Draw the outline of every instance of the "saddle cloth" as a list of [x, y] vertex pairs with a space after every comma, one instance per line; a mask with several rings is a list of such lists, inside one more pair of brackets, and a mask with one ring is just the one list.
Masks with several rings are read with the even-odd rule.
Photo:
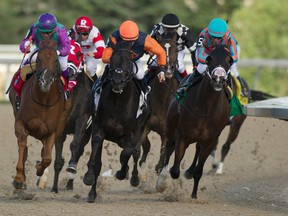
[[[102, 87], [99, 88], [99, 90], [98, 88], [96, 92], [95, 90], [94, 97], [94, 102], [95, 110], [93, 111], [97, 112], [99, 102], [102, 90]], [[144, 94], [141, 90], [140, 98], [139, 99], [139, 103], [137, 112], [136, 119], [143, 113], [143, 109], [142, 111], [141, 107], [144, 103]]]

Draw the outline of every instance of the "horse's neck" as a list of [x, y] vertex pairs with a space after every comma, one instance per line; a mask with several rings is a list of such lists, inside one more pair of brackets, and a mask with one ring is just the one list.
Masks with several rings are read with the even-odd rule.
[[202, 107], [199, 109], [207, 110], [205, 111], [210, 112], [213, 110], [217, 109], [217, 106], [223, 102], [223, 94], [224, 94], [223, 90], [219, 91], [218, 92], [214, 90], [210, 82], [209, 78], [205, 75], [202, 80], [199, 84], [198, 88], [196, 89], [197, 93], [193, 95], [196, 97], [191, 99], [195, 102], [197, 102], [198, 107]]

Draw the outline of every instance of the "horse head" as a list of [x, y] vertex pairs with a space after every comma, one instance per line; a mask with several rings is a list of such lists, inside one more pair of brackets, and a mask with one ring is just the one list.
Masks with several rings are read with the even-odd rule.
[[171, 78], [176, 70], [178, 62], [177, 61], [177, 46], [176, 42], [177, 36], [176, 34], [171, 35], [167, 35], [161, 36], [160, 34], [156, 34], [156, 39], [161, 46], [162, 46], [166, 53], [166, 66], [167, 70], [165, 74], [166, 79], [167, 78]]
[[215, 91], [220, 91], [227, 80], [229, 73], [230, 66], [232, 65], [233, 61], [230, 52], [228, 48], [230, 46], [226, 46], [219, 44], [214, 46], [214, 47], [207, 58], [206, 59], [207, 69], [206, 73], [208, 76], [210, 80], [211, 84]]
[[55, 47], [56, 46], [44, 46], [39, 49], [36, 60], [36, 69], [35, 74], [38, 80], [39, 85], [40, 89], [42, 92], [46, 92], [50, 91], [50, 89], [55, 80], [59, 80], [61, 75], [60, 68], [60, 64], [58, 58], [57, 51]]
[[132, 44], [132, 42], [130, 42], [124, 41], [117, 44], [112, 43], [112, 47], [113, 51], [110, 62], [109, 78], [111, 82], [113, 92], [122, 94], [124, 88], [127, 84], [133, 77], [134, 75], [133, 69], [133, 65], [134, 63], [137, 69], [137, 67], [136, 63], [132, 60], [132, 56], [131, 55], [133, 54], [131, 50]]

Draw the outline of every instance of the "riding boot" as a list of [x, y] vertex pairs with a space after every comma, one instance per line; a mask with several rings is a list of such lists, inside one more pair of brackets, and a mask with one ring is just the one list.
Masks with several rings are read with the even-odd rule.
[[149, 66], [146, 72], [145, 71], [145, 75], [146, 83], [149, 84], [151, 83], [152, 79], [156, 76], [157, 66]]
[[237, 78], [237, 80], [238, 80], [240, 84], [240, 88], [241, 96], [246, 97], [248, 97], [248, 91], [245, 87], [243, 83], [241, 78], [240, 77], [239, 75]]
[[189, 90], [194, 83], [193, 81], [196, 80], [192, 78], [196, 78], [201, 76], [201, 75], [196, 68], [193, 73], [188, 75], [188, 77], [185, 81], [182, 86], [178, 88], [177, 92], [177, 96], [180, 98], [182, 98], [183, 97], [185, 92]]
[[140, 86], [142, 92], [141, 93], [143, 96], [143, 103], [140, 108], [142, 110], [146, 109], [147, 107], [147, 96], [151, 89], [150, 86], [148, 86], [145, 78], [144, 78], [140, 80], [137, 79], [138, 82]]
[[14, 89], [18, 96], [21, 96], [21, 92], [23, 85], [26, 82], [21, 78], [20, 71], [21, 70], [17, 71], [14, 77], [16, 77], [13, 80], [12, 85], [13, 89]]
[[97, 92], [95, 93], [100, 94], [100, 91], [104, 83], [105, 82], [106, 82], [109, 71], [109, 67], [110, 66], [106, 65], [103, 73], [102, 76], [98, 77], [97, 76], [95, 73], [96, 78], [97, 77], [95, 81], [94, 80], [94, 84], [92, 88], [94, 92]]
[[93, 80], [94, 83], [98, 78], [97, 74], [96, 74], [90, 78], [94, 79]]
[[65, 79], [64, 88], [64, 96], [67, 101], [70, 97], [71, 95], [71, 93], [69, 89], [69, 72], [68, 67], [66, 70], [62, 71], [61, 75], [63, 75], [61, 76]]

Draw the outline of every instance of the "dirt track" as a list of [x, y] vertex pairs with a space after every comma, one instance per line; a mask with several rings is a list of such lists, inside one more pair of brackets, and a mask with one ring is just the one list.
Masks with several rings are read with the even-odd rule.
[[[49, 176], [47, 189], [39, 190], [35, 185], [36, 178], [34, 165], [36, 160], [40, 159], [41, 143], [33, 138], [29, 138], [28, 143], [29, 153], [27, 163], [27, 177], [28, 193], [35, 194], [33, 200], [25, 200], [19, 199], [13, 193], [14, 189], [11, 183], [16, 172], [15, 168], [17, 160], [17, 146], [14, 134], [14, 121], [10, 104], [5, 105], [0, 104], [1, 136], [2, 141], [0, 155], [0, 215], [54, 215], [58, 216], [71, 215], [156, 215], [187, 215], [216, 216], [247, 215], [252, 216], [288, 215], [288, 143], [287, 122], [275, 119], [248, 117], [242, 128], [239, 137], [233, 145], [224, 167], [224, 174], [220, 176], [209, 174], [210, 168], [210, 158], [206, 163], [203, 177], [200, 182], [197, 200], [190, 200], [193, 182], [182, 177], [178, 180], [169, 180], [169, 187], [163, 194], [155, 192], [155, 184], [157, 177], [153, 171], [158, 156], [159, 142], [159, 136], [153, 133], [149, 135], [154, 145], [148, 159], [147, 169], [149, 174], [146, 182], [142, 182], [138, 188], [131, 187], [128, 180], [120, 181], [112, 177], [101, 177], [98, 192], [96, 203], [92, 204], [85, 203], [90, 188], [81, 183], [83, 176], [86, 171], [86, 165], [90, 151], [90, 145], [86, 147], [85, 153], [79, 162], [77, 175], [75, 179], [74, 191], [65, 191], [66, 174], [63, 170], [60, 179], [59, 194], [50, 193], [53, 179], [53, 163], [49, 168]], [[103, 152], [103, 164], [102, 173], [111, 168], [114, 172], [119, 169], [119, 158], [120, 148], [111, 142], [106, 142]], [[187, 168], [192, 160], [195, 145], [191, 145], [184, 158], [182, 168]], [[69, 143], [66, 142], [64, 158], [67, 163], [69, 159]], [[227, 135], [228, 127], [222, 133], [219, 144], [219, 150]]]

